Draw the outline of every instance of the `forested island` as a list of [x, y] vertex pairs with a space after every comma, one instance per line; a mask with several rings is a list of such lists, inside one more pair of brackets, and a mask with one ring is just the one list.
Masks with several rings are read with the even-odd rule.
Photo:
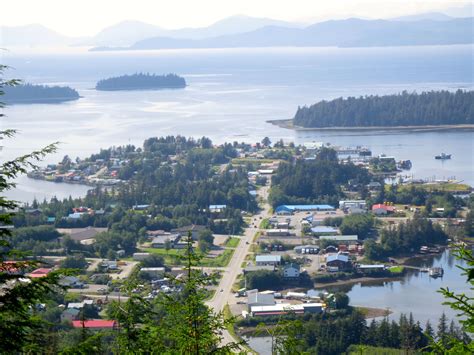
[[47, 103], [57, 103], [79, 99], [79, 95], [77, 91], [69, 87], [59, 86], [51, 86], [27, 84], [2, 87], [5, 94], [2, 99], [8, 104], [16, 104]]
[[96, 90], [110, 91], [121, 90], [150, 90], [157, 89], [180, 88], [186, 87], [186, 83], [185, 79], [175, 74], [158, 75], [146, 73], [135, 73], [137, 74], [119, 76], [101, 80], [96, 85]]
[[329, 101], [324, 100], [308, 107], [299, 107], [293, 120], [293, 126], [298, 127], [310, 128], [353, 127], [400, 127], [454, 125], [467, 125], [474, 124], [474, 91], [457, 90], [456, 92], [442, 91], [434, 91], [418, 93], [409, 93], [405, 91], [399, 94], [382, 96], [371, 96], [340, 98]]

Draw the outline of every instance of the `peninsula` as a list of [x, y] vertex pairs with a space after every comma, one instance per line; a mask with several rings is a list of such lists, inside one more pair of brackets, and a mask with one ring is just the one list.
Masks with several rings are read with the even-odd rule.
[[80, 97], [77, 91], [69, 87], [57, 86], [50, 86], [27, 84], [20, 85], [4, 87], [3, 89], [5, 93], [3, 100], [8, 104], [23, 104], [46, 103], [59, 103], [79, 99]]
[[424, 92], [420, 94], [404, 92], [400, 94], [381, 96], [372, 96], [340, 98], [329, 101], [324, 100], [310, 106], [299, 107], [293, 119], [281, 121], [269, 121], [286, 128], [305, 129], [391, 129], [433, 129], [440, 128], [455, 129], [459, 128], [470, 129], [474, 127], [474, 91], [457, 90], [456, 92], [442, 91], [436, 91]]
[[106, 91], [129, 90], [149, 90], [182, 88], [186, 87], [186, 83], [185, 79], [175, 74], [158, 75], [146, 73], [137, 73], [132, 75], [126, 75], [100, 80], [96, 86], [96, 90]]

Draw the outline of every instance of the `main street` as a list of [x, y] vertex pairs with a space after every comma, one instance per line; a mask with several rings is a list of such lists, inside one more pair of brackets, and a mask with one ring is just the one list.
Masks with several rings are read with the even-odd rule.
[[[232, 291], [232, 285], [236, 282], [238, 275], [243, 272], [242, 266], [248, 253], [254, 237], [259, 229], [258, 227], [262, 219], [270, 217], [270, 207], [267, 201], [268, 199], [269, 186], [265, 186], [257, 191], [257, 197], [264, 201], [260, 211], [252, 217], [252, 220], [248, 228], [246, 228], [239, 244], [235, 249], [233, 256], [227, 267], [223, 273], [220, 283], [212, 299], [206, 303], [217, 312], [222, 311], [225, 305], [236, 301]], [[236, 340], [225, 330], [223, 334], [223, 343], [226, 344]], [[256, 219], [256, 223], [252, 221]]]

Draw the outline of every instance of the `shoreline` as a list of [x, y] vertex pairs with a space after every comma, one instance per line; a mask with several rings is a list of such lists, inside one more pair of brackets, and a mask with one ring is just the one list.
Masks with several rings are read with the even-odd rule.
[[352, 132], [404, 132], [429, 132], [449, 130], [462, 131], [474, 131], [474, 124], [444, 125], [407, 126], [374, 126], [356, 127], [358, 126], [350, 127], [310, 127], [295, 126], [292, 119], [283, 119], [281, 120], [267, 120], [266, 122], [281, 128], [289, 129], [297, 131], [326, 131], [345, 132], [343, 131]]
[[319, 283], [315, 284], [313, 288], [316, 289], [323, 289], [329, 287], [349, 285], [360, 283], [380, 282], [395, 281], [399, 280], [403, 278], [403, 274], [402, 276], [384, 277], [364, 277], [342, 280], [335, 281], [333, 282], [323, 283]]

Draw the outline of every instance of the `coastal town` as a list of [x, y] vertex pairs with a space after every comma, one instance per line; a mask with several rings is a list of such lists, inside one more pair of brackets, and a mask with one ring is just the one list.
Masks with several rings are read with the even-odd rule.
[[[18, 247], [31, 246], [30, 237], [40, 241], [31, 249], [42, 264], [35, 270], [22, 270], [12, 267], [12, 272], [35, 278], [43, 277], [55, 270], [69, 267], [79, 269], [79, 274], [62, 277], [61, 284], [68, 289], [64, 302], [56, 304], [59, 320], [76, 328], [117, 329], [118, 321], [107, 316], [107, 305], [114, 301], [125, 301], [135, 294], [151, 301], [161, 295], [182, 292], [179, 280], [186, 278], [185, 258], [189, 250], [196, 250], [201, 258], [194, 267], [208, 277], [206, 303], [216, 311], [237, 317], [239, 333], [245, 334], [255, 319], [272, 324], [272, 319], [287, 315], [321, 314], [350, 306], [344, 293], [325, 291], [328, 287], [377, 280], [394, 280], [402, 278], [407, 272], [426, 273], [432, 278], [443, 277], [443, 268], [416, 267], [406, 262], [409, 258], [440, 254], [450, 245], [472, 243], [472, 238], [464, 234], [468, 217], [471, 187], [455, 181], [426, 181], [403, 178], [403, 169], [409, 170], [411, 163], [382, 155], [374, 158], [366, 147], [344, 148], [313, 142], [298, 146], [277, 142], [272, 146], [268, 138], [258, 143], [214, 146], [204, 138], [198, 142], [188, 141], [190, 151], [162, 156], [153, 163], [176, 170], [189, 159], [189, 154], [215, 154], [209, 165], [212, 179], [239, 173], [247, 201], [236, 202], [237, 196], [215, 201], [198, 212], [204, 217], [185, 218], [176, 223], [150, 199], [122, 201], [117, 190], [126, 191], [139, 181], [140, 171], [129, 168], [145, 155], [133, 147], [111, 148], [84, 160], [65, 157], [60, 163], [29, 172], [28, 177], [59, 183], [86, 183], [94, 187], [85, 199], [29, 204], [17, 210], [12, 229], [18, 236]], [[335, 167], [352, 167], [360, 170], [364, 177], [347, 181], [338, 188], [346, 198], [318, 203], [279, 204], [276, 189], [282, 166], [312, 166], [322, 159], [335, 159], [330, 163]], [[387, 234], [401, 226], [408, 226], [413, 222], [427, 224], [427, 238], [411, 241], [408, 249], [383, 249]], [[179, 146], [178, 141], [150, 140], [144, 143], [150, 157], [159, 153], [167, 146]], [[366, 307], [362, 309], [369, 318], [389, 315], [393, 310]], [[223, 342], [231, 343], [238, 334], [226, 329]], [[420, 194], [419, 201], [407, 201], [403, 191], [410, 191], [410, 196]], [[109, 223], [110, 219], [138, 227], [133, 231], [126, 225], [120, 226]], [[131, 279], [139, 280], [131, 291], [127, 286]], [[90, 317], [83, 319], [86, 308]], [[223, 160], [219, 152], [230, 157]]]

